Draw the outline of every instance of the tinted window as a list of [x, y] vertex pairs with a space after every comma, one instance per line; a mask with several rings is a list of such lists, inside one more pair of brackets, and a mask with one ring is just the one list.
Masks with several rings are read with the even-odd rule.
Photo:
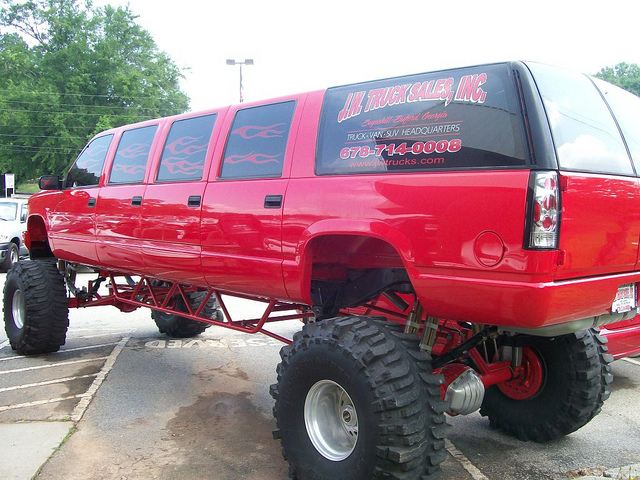
[[530, 68], [542, 97], [554, 140], [560, 168], [571, 170], [628, 175], [634, 175], [631, 163], [619, 131], [607, 106], [589, 78], [584, 75], [556, 68], [538, 64], [530, 64]]
[[202, 178], [207, 150], [216, 117], [216, 114], [176, 121], [172, 126], [164, 147], [158, 172], [157, 181], [162, 182], [193, 180], [198, 180]]
[[143, 180], [154, 136], [157, 129], [157, 125], [153, 125], [124, 132], [118, 146], [111, 171], [109, 183], [139, 183]]
[[320, 127], [316, 164], [317, 174], [338, 174], [425, 171], [440, 169], [450, 169], [500, 167], [518, 167], [527, 164], [522, 138], [522, 126], [519, 115], [519, 104], [508, 65], [487, 66], [397, 78], [330, 89], [325, 96]]
[[593, 79], [611, 108], [622, 131], [633, 160], [636, 167], [636, 171], [640, 173], [640, 97], [618, 87], [598, 79]]
[[220, 178], [271, 178], [281, 176], [289, 132], [295, 108], [295, 102], [286, 102], [250, 108], [238, 111], [235, 117], [229, 136], [225, 150]]
[[110, 143], [114, 135], [107, 135], [92, 140], [81, 153], [73, 165], [68, 172], [65, 179], [65, 184], [66, 188], [98, 185], [103, 166]]

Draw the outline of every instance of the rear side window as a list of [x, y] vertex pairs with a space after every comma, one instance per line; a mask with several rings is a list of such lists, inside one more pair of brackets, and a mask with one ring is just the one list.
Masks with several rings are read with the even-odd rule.
[[162, 155], [157, 177], [157, 182], [168, 182], [198, 180], [202, 178], [207, 151], [216, 116], [216, 114], [192, 118], [174, 122], [168, 135]]
[[335, 174], [409, 172], [455, 169], [509, 167], [522, 167], [528, 163], [522, 138], [523, 127], [519, 112], [519, 101], [508, 65], [502, 64], [416, 75], [329, 89], [325, 96], [321, 120], [316, 160], [316, 174]]
[[91, 141], [81, 153], [66, 175], [65, 184], [66, 188], [71, 188], [98, 185], [103, 166], [109, 146], [114, 135], [105, 135]]
[[276, 178], [281, 176], [285, 157], [287, 143], [295, 106], [295, 101], [286, 102], [249, 108], [238, 111], [233, 122], [223, 157], [223, 163], [220, 178], [224, 179], [247, 178]]
[[544, 103], [546, 112], [551, 128], [560, 168], [570, 170], [610, 174], [635, 175], [619, 130], [607, 106], [591, 80], [585, 75], [557, 68], [539, 64], [527, 64], [533, 74]]
[[140, 183], [143, 181], [147, 163], [155, 134], [158, 125], [149, 126], [125, 131], [120, 140], [115, 156], [109, 179], [109, 184], [117, 184]]
[[611, 84], [598, 79], [593, 79], [602, 94], [611, 108], [624, 136], [637, 172], [640, 172], [640, 97]]

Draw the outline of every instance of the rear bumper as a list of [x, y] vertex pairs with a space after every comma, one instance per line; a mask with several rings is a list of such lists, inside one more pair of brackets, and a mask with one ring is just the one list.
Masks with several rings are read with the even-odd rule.
[[[640, 282], [640, 272], [636, 272], [554, 282], [524, 282], [500, 279], [491, 280], [476, 278], [433, 275], [414, 271], [411, 277], [419, 297], [429, 315], [453, 320], [501, 326], [506, 330], [525, 331], [547, 328], [563, 324], [576, 323], [576, 328], [568, 327], [567, 333], [592, 326], [597, 323], [587, 325], [592, 318], [601, 317], [599, 325], [627, 319], [611, 315], [611, 307], [620, 285]], [[633, 312], [625, 316], [631, 318]]]
[[623, 322], [602, 327], [600, 333], [608, 339], [608, 345], [609, 352], [616, 359], [638, 355], [640, 354], [640, 314], [633, 319], [633, 321]]

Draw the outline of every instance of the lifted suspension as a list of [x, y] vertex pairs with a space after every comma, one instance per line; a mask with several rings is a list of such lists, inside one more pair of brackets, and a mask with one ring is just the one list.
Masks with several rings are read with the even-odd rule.
[[[69, 308], [82, 308], [96, 306], [114, 306], [124, 312], [130, 312], [140, 307], [145, 307], [162, 312], [249, 334], [261, 333], [287, 344], [291, 344], [291, 340], [263, 328], [268, 323], [297, 319], [304, 320], [315, 317], [307, 305], [280, 301], [272, 298], [244, 295], [218, 289], [188, 286], [173, 282], [160, 281], [143, 276], [134, 278], [130, 276], [106, 271], [100, 271], [97, 279], [88, 281], [88, 287], [79, 288], [75, 286], [75, 269], [62, 268], [70, 293], [75, 296], [69, 298]], [[233, 318], [224, 300], [225, 296], [240, 298], [265, 304], [264, 313], [258, 318], [237, 320]], [[207, 304], [211, 298], [215, 298], [224, 315], [221, 319], [207, 317], [203, 313]], [[205, 292], [204, 298], [195, 305], [191, 304], [188, 294], [196, 291]], [[188, 311], [177, 310], [176, 305], [182, 303]], [[101, 292], [100, 287], [106, 281], [107, 293]], [[181, 298], [183, 302], [176, 302]]]

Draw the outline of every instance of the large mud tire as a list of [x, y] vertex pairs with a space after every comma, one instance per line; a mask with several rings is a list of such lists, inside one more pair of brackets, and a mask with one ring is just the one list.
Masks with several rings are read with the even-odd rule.
[[551, 338], [532, 338], [528, 348], [536, 354], [542, 367], [540, 388], [525, 399], [512, 398], [506, 394], [496, 385], [487, 389], [480, 413], [489, 418], [491, 427], [501, 429], [506, 433], [525, 441], [544, 442], [554, 440], [571, 433], [584, 426], [600, 412], [604, 402], [610, 395], [609, 385], [613, 379], [609, 365], [613, 358], [607, 353], [606, 340], [593, 330], [589, 330]]
[[432, 374], [429, 356], [419, 351], [417, 337], [403, 333], [399, 326], [378, 318], [353, 316], [307, 324], [294, 337], [292, 345], [281, 349], [282, 362], [277, 367], [278, 383], [270, 388], [276, 402], [274, 409], [278, 430], [273, 435], [281, 440], [283, 455], [290, 464], [290, 478], [301, 480], [361, 480], [374, 478], [397, 479], [430, 479], [440, 476], [440, 464], [446, 457], [444, 442], [447, 427], [444, 416], [445, 406], [440, 397], [439, 385], [443, 382], [441, 377]]
[[[206, 323], [180, 316], [176, 314], [167, 313], [153, 310], [151, 315], [160, 332], [175, 338], [189, 338], [194, 337], [204, 332], [211, 325]], [[214, 297], [211, 297], [203, 309], [202, 316], [218, 320], [222, 317], [217, 302]], [[203, 292], [195, 292], [187, 295], [192, 306], [195, 307], [199, 306], [206, 294]], [[187, 309], [181, 297], [177, 301], [176, 309], [187, 313]]]
[[12, 348], [22, 355], [31, 355], [55, 352], [65, 343], [68, 326], [68, 303], [64, 281], [55, 263], [50, 261], [23, 261], [14, 265], [7, 275], [4, 290], [4, 310], [5, 330]]

